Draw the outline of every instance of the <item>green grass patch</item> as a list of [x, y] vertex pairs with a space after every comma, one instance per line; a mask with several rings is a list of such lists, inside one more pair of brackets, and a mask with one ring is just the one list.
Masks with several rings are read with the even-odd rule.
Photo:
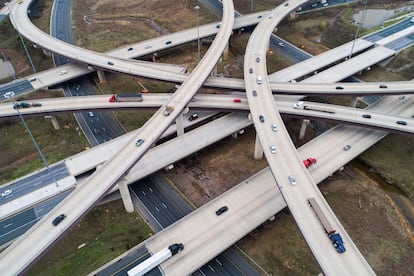
[[[131, 214], [126, 212], [121, 201], [116, 201], [95, 207], [76, 225], [49, 251], [45, 254], [42, 258], [28, 273], [28, 275], [85, 275], [96, 269], [151, 236], [152, 232], [143, 219], [136, 213]], [[78, 249], [78, 246], [85, 243], [83, 248]]]

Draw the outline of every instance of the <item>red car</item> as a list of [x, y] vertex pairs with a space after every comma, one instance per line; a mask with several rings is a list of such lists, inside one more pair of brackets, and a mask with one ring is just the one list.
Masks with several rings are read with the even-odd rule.
[[312, 165], [317, 163], [317, 159], [315, 158], [310, 158], [312, 157], [308, 158], [305, 160], [303, 160], [303, 163], [306, 168], [308, 168]]

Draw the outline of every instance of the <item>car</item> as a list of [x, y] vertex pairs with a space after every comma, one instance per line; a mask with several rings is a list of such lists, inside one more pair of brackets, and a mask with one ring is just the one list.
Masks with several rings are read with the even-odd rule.
[[380, 83], [379, 88], [387, 88], [387, 86], [383, 84], [381, 84]]
[[406, 98], [404, 97], [406, 96], [402, 95], [397, 98], [400, 100], [404, 100]]
[[138, 147], [140, 147], [145, 141], [145, 140], [141, 138], [137, 140], [136, 145]]
[[257, 76], [257, 84], [259, 84], [259, 85], [263, 83], [261, 76]]
[[113, 65], [115, 64], [111, 61], [108, 61], [107, 64], [109, 65]]
[[191, 116], [189, 116], [188, 120], [191, 121], [193, 121], [199, 118], [199, 115], [196, 113], [192, 114]]
[[253, 68], [249, 68], [249, 73], [253, 73]]
[[272, 145], [269, 147], [272, 154], [276, 154], [277, 152], [277, 150], [275, 146], [273, 145]]
[[257, 95], [257, 91], [255, 90], [253, 90], [252, 93], [255, 98]]
[[89, 117], [94, 117], [94, 113], [92, 112], [88, 112]]
[[410, 20], [411, 23], [414, 23], [414, 18], [413, 16]]
[[344, 151], [349, 151], [347, 150], [351, 149], [351, 145], [345, 145], [343, 148]]
[[288, 6], [289, 4], [290, 3], [286, 2], [285, 1], [284, 6]]
[[371, 117], [371, 115], [369, 114], [362, 114], [363, 119], [364, 118], [366, 118], [370, 119]]
[[273, 132], [277, 132], [277, 125], [276, 124], [272, 124], [271, 127], [271, 128]]
[[221, 23], [218, 23], [216, 26], [217, 30], [218, 29], [221, 27]]
[[67, 72], [66, 70], [61, 70], [58, 74], [60, 75], [64, 75], [68, 73]]
[[260, 57], [256, 57], [256, 62], [259, 63], [260, 61]]
[[279, 47], [284, 48], [285, 46], [286, 45], [282, 42], [280, 42], [278, 43]]
[[152, 45], [146, 45], [145, 44], [144, 49], [148, 49], [152, 48]]
[[7, 99], [12, 97], [15, 96], [15, 92], [13, 91], [9, 91], [5, 93], [4, 94], [4, 98], [6, 98]]
[[294, 176], [295, 175], [290, 175], [289, 174], [288, 179], [291, 185], [293, 185], [293, 186], [297, 184], [296, 180]]
[[400, 120], [395, 122], [398, 124], [401, 125], [407, 125], [407, 122], [405, 121]]
[[265, 120], [263, 115], [260, 115], [259, 118], [260, 122], [263, 123], [264, 123]]
[[216, 211], [216, 215], [219, 216], [225, 212], [228, 211], [228, 207], [227, 206], [223, 206]]
[[313, 7], [317, 7], [317, 3], [314, 3], [310, 6]]
[[1, 193], [2, 197], [6, 197], [12, 194], [12, 189], [8, 189], [6, 190]]
[[56, 226], [67, 217], [66, 216], [65, 214], [61, 214], [55, 218], [52, 222], [53, 225]]
[[126, 50], [131, 51], [133, 50], [133, 47], [131, 47]]
[[27, 79], [29, 80], [27, 81], [32, 82], [36, 80], [36, 77], [32, 77]]
[[337, 90], [341, 90], [345, 89], [341, 86], [336, 86], [335, 90], [336, 89]]
[[168, 45], [172, 43], [172, 41], [168, 40], [170, 41], [166, 41], [165, 44]]
[[241, 101], [241, 99], [240, 98], [237, 98], [233, 99], [233, 102], [236, 103], [240, 103]]

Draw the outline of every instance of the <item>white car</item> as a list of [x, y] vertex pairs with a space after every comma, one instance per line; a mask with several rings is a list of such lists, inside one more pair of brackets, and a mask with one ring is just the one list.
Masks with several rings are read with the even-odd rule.
[[414, 23], [414, 18], [413, 16], [410, 20], [411, 23]]
[[4, 98], [6, 98], [7, 99], [12, 97], [15, 96], [15, 92], [13, 91], [9, 91], [4, 94]]
[[1, 193], [2, 197], [6, 197], [11, 194], [12, 194], [12, 190], [10, 189], [8, 189], [6, 190]]

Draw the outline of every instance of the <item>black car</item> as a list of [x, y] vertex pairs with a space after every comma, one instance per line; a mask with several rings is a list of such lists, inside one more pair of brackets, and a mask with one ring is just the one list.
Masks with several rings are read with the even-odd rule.
[[188, 119], [189, 121], [193, 121], [199, 118], [199, 115], [196, 113], [192, 114]]
[[402, 121], [398, 120], [400, 121], [396, 121], [397, 124], [402, 125], [407, 125], [407, 122], [406, 121]]
[[66, 215], [64, 214], [62, 214], [58, 216], [53, 220], [52, 224], [55, 226], [56, 226], [62, 221], [66, 218]]
[[341, 86], [336, 86], [335, 90], [336, 89], [337, 90], [341, 90], [345, 89]]
[[371, 115], [369, 114], [363, 114], [362, 116], [363, 118], [367, 118], [370, 119], [371, 117]]
[[219, 216], [228, 210], [228, 207], [226, 206], [224, 206], [220, 208], [216, 211], [216, 215]]
[[263, 123], [264, 123], [265, 120], [263, 115], [260, 115], [259, 118], [260, 122]]

